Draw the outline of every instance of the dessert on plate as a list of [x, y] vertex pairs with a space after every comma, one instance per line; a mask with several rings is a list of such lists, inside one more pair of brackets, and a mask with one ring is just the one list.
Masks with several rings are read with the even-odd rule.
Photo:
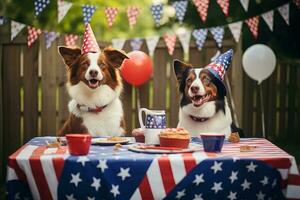
[[170, 147], [187, 148], [188, 148], [189, 143], [190, 139], [190, 136], [187, 130], [183, 128], [166, 128], [159, 134], [160, 144], [160, 146]]

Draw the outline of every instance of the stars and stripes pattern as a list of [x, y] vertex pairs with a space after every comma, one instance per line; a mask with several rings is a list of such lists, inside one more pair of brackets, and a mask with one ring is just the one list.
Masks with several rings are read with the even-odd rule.
[[196, 41], [196, 43], [198, 50], [202, 50], [203, 47], [207, 36], [208, 30], [209, 29], [196, 29], [194, 30], [193, 30], [192, 34]]
[[268, 26], [271, 31], [273, 31], [274, 17], [274, 12], [272, 9], [271, 11], [264, 13], [261, 15], [264, 20]]
[[96, 39], [92, 29], [90, 25], [91, 24], [86, 24], [83, 40], [82, 48], [81, 49], [81, 53], [83, 54], [92, 53], [101, 52], [100, 48], [99, 47]]
[[76, 42], [78, 39], [79, 38], [78, 35], [70, 34], [64, 36], [65, 45], [68, 46], [75, 46], [76, 44]]
[[173, 55], [174, 50], [176, 42], [176, 35], [174, 34], [165, 33], [163, 37], [165, 42], [168, 49], [168, 51], [169, 55]]
[[[238, 143], [225, 143], [221, 153], [206, 153], [202, 151], [180, 154], [137, 154], [122, 147], [118, 152], [114, 152], [112, 147], [92, 146], [87, 156], [69, 156], [66, 147], [56, 148], [48, 148], [44, 147], [45, 141], [55, 141], [55, 137], [35, 138], [9, 157], [7, 183], [8, 199], [15, 199], [13, 197], [41, 199], [57, 199], [57, 197], [64, 199], [96, 199], [100, 198], [109, 199], [201, 199], [281, 199], [296, 199], [300, 198], [300, 178], [294, 158], [265, 139], [243, 139]], [[240, 145], [257, 145], [256, 151], [251, 152], [240, 152]], [[198, 138], [192, 138], [196, 144], [202, 141]]]
[[176, 2], [172, 3], [172, 6], [175, 10], [176, 17], [181, 25], [182, 21], [183, 22], [185, 14], [187, 9], [188, 1], [186, 0], [182, 1], [174, 1]]
[[28, 26], [27, 29], [28, 30], [27, 43], [28, 47], [31, 47], [33, 43], [37, 40], [39, 36], [42, 32], [40, 29], [33, 27]]
[[250, 18], [246, 20], [245, 21], [245, 22], [248, 26], [255, 39], [257, 39], [258, 35], [259, 20], [259, 16], [255, 16], [255, 17]]
[[25, 26], [25, 24], [17, 22], [13, 20], [11, 20], [11, 42], [18, 34]]
[[160, 25], [160, 21], [162, 16], [163, 10], [163, 4], [152, 4], [150, 8], [150, 10], [154, 20], [156, 26], [159, 26]]
[[289, 24], [289, 10], [290, 6], [289, 3], [286, 4], [278, 8], [278, 11], [282, 17], [285, 21], [288, 26]]
[[34, 0], [34, 2], [35, 16], [41, 15], [40, 14], [46, 7], [50, 2], [50, 0]]
[[143, 43], [143, 39], [139, 38], [134, 38], [130, 40], [130, 45], [133, 51], [137, 51], [140, 50]]
[[105, 8], [104, 12], [108, 22], [108, 26], [111, 27], [112, 27], [113, 24], [118, 13], [119, 9], [114, 7], [108, 7], [106, 8]]
[[245, 11], [248, 11], [249, 4], [249, 0], [240, 0], [240, 2]]
[[243, 23], [242, 21], [239, 21], [234, 23], [228, 24], [228, 28], [229, 28], [236, 42], [239, 42], [240, 37]]
[[139, 7], [135, 6], [129, 6], [127, 9], [127, 15], [130, 27], [132, 28], [137, 22], [137, 18], [140, 13], [140, 11]]
[[52, 42], [56, 40], [56, 39], [59, 35], [59, 34], [55, 32], [51, 32], [45, 31], [44, 33], [45, 39], [46, 49], [49, 49], [51, 46]]
[[227, 17], [229, 13], [229, 0], [217, 0], [217, 2], [221, 8], [223, 12]]
[[212, 34], [214, 39], [216, 42], [218, 47], [221, 48], [222, 46], [222, 45], [224, 34], [225, 30], [224, 32], [224, 28], [223, 26], [219, 26], [217, 27], [213, 27], [209, 29]]
[[86, 24], [90, 23], [92, 17], [97, 8], [96, 7], [96, 6], [86, 4], [82, 6], [83, 18], [84, 24]]
[[201, 19], [202, 19], [203, 22], [205, 22], [207, 18], [207, 13], [209, 5], [209, 0], [193, 0], [194, 4], [196, 7]]
[[59, 0], [57, 1], [58, 13], [58, 23], [60, 23], [67, 13], [72, 6], [73, 4], [71, 2], [67, 2], [63, 0]]

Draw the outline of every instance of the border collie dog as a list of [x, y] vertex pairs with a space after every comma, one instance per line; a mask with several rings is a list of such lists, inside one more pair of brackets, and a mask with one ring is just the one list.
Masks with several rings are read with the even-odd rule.
[[184, 63], [175, 59], [173, 65], [175, 74], [178, 81], [180, 95], [181, 95], [180, 99], [179, 120], [178, 126], [187, 129], [191, 136], [199, 136], [200, 133], [224, 133], [227, 138], [235, 127], [232, 122], [231, 112], [226, 99], [226, 89], [222, 81], [227, 68], [230, 64], [232, 55], [232, 50], [230, 50], [217, 58], [214, 62], [203, 68], [194, 68], [192, 65]]
[[70, 116], [62, 128], [59, 132], [59, 135], [64, 135], [68, 133], [88, 133], [94, 136], [122, 136], [125, 132], [125, 125], [123, 117], [123, 113], [122, 104], [119, 98], [122, 91], [122, 80], [119, 71], [119, 69], [124, 59], [128, 58], [126, 55], [119, 51], [112, 48], [106, 48], [101, 52], [94, 52], [82, 53], [82, 50], [78, 48], [70, 48], [60, 46], [58, 50], [66, 65], [68, 81], [67, 82], [67, 89], [70, 96], [72, 98], [68, 105]]

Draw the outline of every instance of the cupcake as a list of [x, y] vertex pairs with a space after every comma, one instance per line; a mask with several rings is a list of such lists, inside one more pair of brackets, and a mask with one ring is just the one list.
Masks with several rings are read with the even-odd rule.
[[159, 136], [160, 142], [160, 146], [165, 147], [171, 147], [184, 148], [188, 148], [189, 143], [190, 139], [190, 135], [189, 135], [188, 131], [183, 128], [168, 128], [161, 131], [161, 132]]

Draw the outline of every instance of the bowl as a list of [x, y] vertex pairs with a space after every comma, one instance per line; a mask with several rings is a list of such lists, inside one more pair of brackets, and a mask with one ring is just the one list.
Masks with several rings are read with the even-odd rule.
[[225, 137], [225, 134], [215, 133], [202, 133], [204, 134], [200, 134], [202, 141], [205, 153], [206, 152], [221, 152], [223, 145]]
[[175, 138], [162, 137], [160, 136], [159, 138], [160, 142], [160, 146], [163, 147], [175, 147], [184, 149], [188, 148], [189, 144], [189, 138], [185, 139]]
[[91, 135], [87, 134], [66, 134], [66, 138], [69, 151], [70, 154], [76, 156], [82, 155], [86, 155], [88, 154], [91, 143], [91, 139], [92, 139]]

